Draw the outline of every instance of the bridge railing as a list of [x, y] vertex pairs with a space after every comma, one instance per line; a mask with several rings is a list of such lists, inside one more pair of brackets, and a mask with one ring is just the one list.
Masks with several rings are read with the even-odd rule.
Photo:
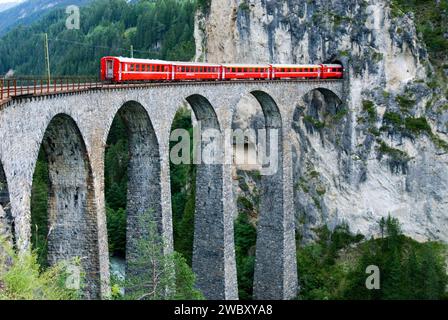
[[47, 78], [41, 78], [21, 77], [19, 78], [0, 78], [0, 102], [16, 97], [23, 97], [31, 95], [40, 95], [53, 94], [59, 92], [64, 92], [84, 90], [98, 87], [98, 82], [97, 78], [89, 77], [57, 77], [49, 79]]

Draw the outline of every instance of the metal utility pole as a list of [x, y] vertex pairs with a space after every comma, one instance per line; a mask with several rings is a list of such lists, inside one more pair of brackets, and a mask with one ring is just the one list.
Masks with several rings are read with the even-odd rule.
[[48, 39], [48, 35], [49, 34], [45, 33], [45, 38], [44, 36], [45, 42], [45, 52], [46, 68], [48, 80], [49, 83], [50, 81], [51, 76], [50, 73], [50, 67], [49, 52]]
[[134, 49], [133, 51], [133, 45], [131, 45], [130, 54], [131, 52], [131, 58], [135, 57], [134, 56], [133, 53]]

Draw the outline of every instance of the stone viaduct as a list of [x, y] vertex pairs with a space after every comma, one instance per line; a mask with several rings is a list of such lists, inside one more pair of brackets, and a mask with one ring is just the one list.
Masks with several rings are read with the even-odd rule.
[[[254, 293], [256, 299], [290, 299], [296, 296], [298, 283], [297, 276], [292, 172], [291, 129], [295, 107], [305, 104], [303, 96], [314, 90], [320, 90], [328, 100], [343, 101], [344, 91], [343, 81], [251, 81], [247, 82], [162, 84], [126, 88], [106, 87], [73, 93], [60, 93], [46, 96], [15, 99], [0, 107], [0, 212], [0, 224], [7, 224], [14, 234], [16, 246], [22, 252], [30, 248], [31, 230], [31, 195], [33, 174], [41, 145], [48, 160], [50, 183], [48, 205], [48, 259], [50, 263], [76, 256], [80, 257], [86, 276], [85, 297], [91, 299], [107, 297], [110, 292], [109, 281], [109, 260], [105, 208], [104, 183], [104, 159], [106, 142], [113, 119], [120, 115], [127, 127], [129, 142], [127, 225], [127, 258], [137, 254], [134, 239], [138, 239], [145, 230], [138, 218], [141, 213], [152, 210], [157, 218], [167, 252], [173, 249], [169, 160], [169, 141], [171, 125], [177, 109], [187, 100], [202, 125], [201, 130], [213, 128], [223, 132], [231, 127], [233, 114], [240, 99], [245, 95], [252, 94], [259, 102], [264, 114], [267, 129], [279, 129], [279, 168], [275, 174], [262, 177], [262, 189], [257, 236]], [[238, 299], [233, 225], [236, 207], [232, 193], [232, 165], [200, 164], [197, 168], [195, 227], [193, 257], [193, 269], [197, 276], [197, 284], [208, 299]]]

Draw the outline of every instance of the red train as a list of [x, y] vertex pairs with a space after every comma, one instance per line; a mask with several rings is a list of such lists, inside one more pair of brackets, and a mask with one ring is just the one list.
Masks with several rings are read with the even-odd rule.
[[101, 59], [101, 80], [113, 82], [154, 81], [180, 81], [197, 80], [208, 81], [227, 80], [250, 79], [270, 80], [281, 79], [342, 79], [344, 71], [342, 65], [336, 64], [302, 65], [271, 64], [267, 65], [233, 64], [218, 64], [183, 62], [171, 62], [159, 60], [138, 59], [108, 56]]

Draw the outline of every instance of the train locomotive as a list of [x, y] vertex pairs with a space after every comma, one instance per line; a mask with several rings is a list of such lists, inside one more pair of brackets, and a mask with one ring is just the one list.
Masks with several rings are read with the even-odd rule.
[[267, 64], [263, 65], [249, 64], [221, 64], [186, 62], [174, 62], [159, 60], [141, 59], [108, 56], [102, 58], [100, 63], [101, 67], [100, 73], [102, 81], [115, 83], [126, 82], [135, 82], [152, 81], [156, 82], [193, 81], [259, 80], [302, 79], [342, 79], [344, 72], [343, 65], [337, 64], [297, 65], [291, 64]]

